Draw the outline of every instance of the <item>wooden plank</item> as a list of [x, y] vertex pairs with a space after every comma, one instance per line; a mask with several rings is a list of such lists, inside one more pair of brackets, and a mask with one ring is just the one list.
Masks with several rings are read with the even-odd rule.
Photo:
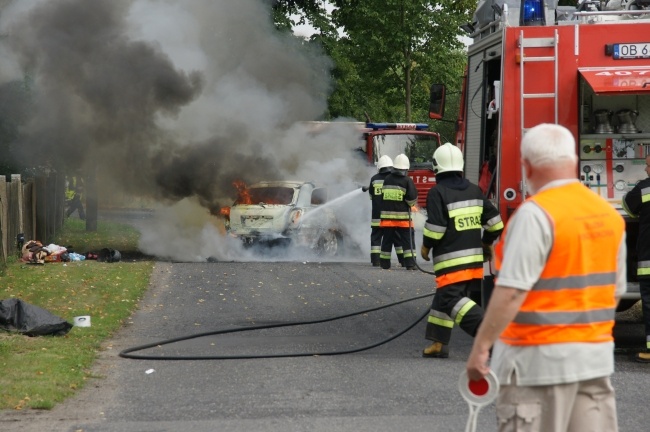
[[25, 242], [35, 238], [35, 206], [34, 183], [34, 179], [29, 179], [23, 186], [23, 226], [25, 238]]
[[7, 256], [8, 244], [8, 229], [7, 225], [8, 217], [8, 202], [7, 185], [6, 176], [0, 174], [0, 233], [1, 241], [0, 248], [2, 249], [0, 252], [0, 257], [2, 258], [3, 262], [6, 261]]
[[11, 174], [11, 182], [8, 186], [8, 225], [7, 246], [8, 244], [7, 254], [13, 254], [18, 252], [16, 247], [18, 234], [23, 232], [22, 219], [22, 187], [21, 176], [18, 174]]

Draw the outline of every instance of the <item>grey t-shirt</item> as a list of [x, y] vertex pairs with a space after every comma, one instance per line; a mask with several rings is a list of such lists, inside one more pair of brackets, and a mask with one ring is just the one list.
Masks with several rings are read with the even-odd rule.
[[[512, 373], [516, 374], [517, 384], [523, 386], [546, 385], [573, 382], [611, 375], [614, 370], [614, 342], [602, 343], [569, 343], [528, 346], [514, 346], [505, 344], [497, 340], [492, 353], [491, 366], [502, 385], [510, 385]], [[503, 262], [497, 280], [497, 285], [529, 291], [541, 275], [553, 242], [552, 226], [544, 212], [537, 204], [525, 201], [510, 220], [506, 234]], [[616, 287], [616, 295], [620, 297], [626, 290], [627, 285], [625, 236], [624, 235], [618, 251], [618, 267]], [[562, 180], [548, 183], [542, 190], [560, 186], [578, 180]]]

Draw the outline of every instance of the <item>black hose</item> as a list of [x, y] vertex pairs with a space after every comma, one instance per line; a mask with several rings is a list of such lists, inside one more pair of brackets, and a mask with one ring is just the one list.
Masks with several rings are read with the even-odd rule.
[[359, 348], [339, 351], [310, 352], [279, 354], [240, 355], [220, 356], [153, 356], [130, 354], [137, 351], [201, 337], [222, 334], [257, 330], [302, 325], [307, 325], [328, 322], [383, 309], [407, 302], [427, 297], [433, 296], [434, 292], [429, 294], [421, 295], [374, 308], [338, 316], [318, 320], [265, 325], [243, 328], [220, 330], [200, 333], [137, 346], [123, 350], [119, 353], [119, 357], [134, 359], [159, 360], [216, 360], [239, 359], [277, 358], [294, 357], [319, 356], [330, 356], [354, 353], [374, 348], [391, 341], [402, 335], [412, 328], [425, 317], [429, 314], [429, 309], [415, 321], [402, 330], [386, 339], [370, 345]]
[[[367, 313], [383, 309], [407, 302], [432, 296], [436, 293], [430, 293], [369, 309], [338, 316], [317, 320], [266, 325], [206, 332], [185, 336], [137, 346], [123, 350], [119, 353], [120, 357], [133, 359], [160, 360], [212, 360], [245, 359], [274, 358], [341, 355], [359, 352], [377, 347], [393, 340], [410, 330], [429, 313], [429, 308], [415, 321], [399, 332], [381, 341], [360, 348], [338, 351], [310, 352], [279, 354], [240, 355], [220, 356], [152, 356], [131, 354], [131, 353], [154, 347], [159, 347], [177, 342], [208, 336], [231, 333], [283, 327], [324, 323]], [[413, 234], [409, 226], [409, 240], [413, 253], [415, 254]], [[416, 256], [414, 254], [414, 261], [417, 268], [424, 273], [435, 275], [435, 273], [424, 270], [417, 264]], [[411, 211], [409, 207], [409, 221], [412, 226]]]

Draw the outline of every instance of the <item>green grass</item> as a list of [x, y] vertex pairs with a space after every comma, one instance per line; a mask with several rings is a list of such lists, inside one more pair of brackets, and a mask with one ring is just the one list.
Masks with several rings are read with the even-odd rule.
[[[0, 409], [50, 409], [82, 387], [91, 374], [90, 370], [103, 342], [111, 336], [135, 310], [147, 287], [153, 266], [151, 261], [107, 263], [88, 261], [61, 263], [47, 263], [43, 266], [26, 264], [10, 258], [5, 272], [0, 278], [0, 299], [17, 298], [46, 310], [72, 323], [74, 316], [91, 315], [91, 327], [73, 327], [65, 336], [49, 336], [29, 337], [0, 330]], [[54, 243], [61, 245], [72, 245], [78, 253], [109, 247], [124, 252], [137, 252], [138, 232], [129, 226], [99, 221], [97, 232], [87, 233], [83, 221], [69, 218]]]

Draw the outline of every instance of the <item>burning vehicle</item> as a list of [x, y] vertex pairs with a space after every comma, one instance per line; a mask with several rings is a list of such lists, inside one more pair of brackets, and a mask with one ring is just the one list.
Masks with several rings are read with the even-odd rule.
[[343, 244], [343, 232], [333, 211], [324, 205], [327, 201], [327, 188], [317, 187], [313, 182], [291, 181], [267, 181], [247, 186], [240, 182], [235, 183], [238, 193], [237, 199], [231, 207], [222, 209], [222, 213], [226, 218], [226, 229], [231, 236], [241, 239], [245, 246], [273, 247], [278, 246], [287, 246], [309, 250], [322, 257], [333, 257], [341, 252]]

